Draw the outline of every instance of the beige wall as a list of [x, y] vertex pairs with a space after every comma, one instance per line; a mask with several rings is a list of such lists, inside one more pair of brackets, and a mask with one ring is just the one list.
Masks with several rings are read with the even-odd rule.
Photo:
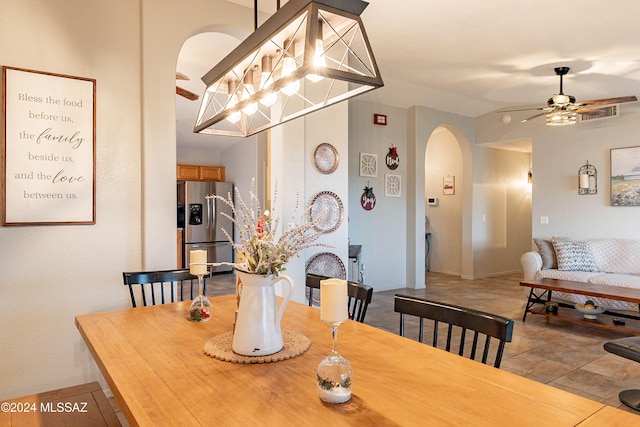
[[122, 283], [122, 272], [146, 268], [175, 268], [175, 75], [176, 58], [183, 41], [196, 32], [218, 28], [230, 28], [232, 22], [251, 29], [252, 15], [247, 9], [219, 0], [186, 0], [179, 2], [167, 0], [114, 0], [107, 2], [89, 2], [77, 0], [0, 0], [0, 56], [4, 65], [92, 78], [97, 80], [96, 205], [96, 225], [0, 227], [0, 315], [2, 363], [0, 367], [0, 399], [18, 396], [94, 380], [99, 377], [97, 369], [74, 324], [74, 315], [129, 307], [130, 302]]
[[[639, 239], [640, 235], [638, 224], [640, 207], [611, 207], [609, 202], [610, 168], [610, 149], [619, 147], [638, 146], [637, 136], [640, 131], [640, 103], [621, 104], [621, 115], [616, 118], [577, 124], [572, 126], [556, 128], [546, 126], [542, 117], [523, 124], [515, 116], [507, 126], [503, 124], [499, 114], [487, 114], [476, 119], [476, 125], [478, 142], [506, 141], [529, 137], [533, 139], [532, 237], [547, 237], [559, 235], [577, 238], [597, 238], [611, 237]], [[598, 169], [598, 194], [587, 196], [578, 195], [577, 184], [577, 171], [587, 160]], [[540, 216], [548, 216], [549, 224], [540, 224]]]
[[[429, 138], [426, 149], [425, 164], [425, 198], [434, 197], [438, 198], [439, 202], [437, 206], [425, 205], [425, 213], [429, 220], [430, 243], [429, 266], [431, 271], [461, 276], [462, 270], [462, 214], [463, 198], [471, 195], [464, 194], [463, 175], [463, 165], [461, 151], [458, 142], [452, 133], [444, 128], [437, 128]], [[451, 176], [455, 178], [455, 195], [443, 195], [443, 180], [444, 176]]]
[[473, 216], [474, 277], [484, 277], [519, 271], [521, 267], [519, 259], [521, 254], [529, 250], [531, 238], [531, 185], [527, 183], [527, 173], [530, 163], [530, 154], [502, 149], [479, 147], [474, 152]]
[[139, 9], [136, 1], [116, 0], [109, 3], [109, 7], [96, 7], [95, 3], [69, 0], [43, 1], [21, 1], [1, 0], [0, 55], [5, 65], [92, 78], [97, 80], [96, 155], [96, 225], [0, 227], [0, 269], [2, 280], [0, 291], [0, 346], [2, 353], [0, 368], [0, 399], [26, 394], [95, 379], [97, 370], [74, 325], [74, 315], [124, 307], [129, 303], [122, 287], [121, 271], [139, 268], [141, 251], [140, 124], [140, 57]]

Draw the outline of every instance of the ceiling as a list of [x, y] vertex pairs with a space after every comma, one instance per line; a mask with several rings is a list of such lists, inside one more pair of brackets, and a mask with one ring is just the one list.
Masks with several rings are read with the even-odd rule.
[[[564, 92], [575, 96], [578, 101], [640, 94], [640, 32], [635, 17], [640, 10], [637, 0], [619, 0], [612, 2], [597, 0], [582, 0], [578, 2], [551, 0], [493, 0], [489, 1], [467, 0], [434, 1], [420, 0], [371, 0], [362, 18], [386, 87], [361, 96], [365, 99], [403, 108], [418, 105], [474, 117], [508, 106], [542, 106], [551, 95], [558, 92], [559, 81], [552, 68], [559, 66], [570, 66], [571, 70], [564, 80]], [[205, 88], [200, 78], [241, 41], [227, 35], [211, 33], [187, 40], [178, 60], [178, 70], [192, 78], [180, 85], [201, 95]], [[192, 130], [199, 102], [188, 101], [177, 96], [178, 143], [192, 148], [209, 146], [213, 140], [217, 148], [223, 148], [239, 139], [204, 135], [193, 135]], [[259, 8], [266, 18], [275, 12], [276, 0], [259, 0]], [[247, 7], [248, 22], [253, 23], [253, 0], [228, 0]], [[532, 112], [512, 113], [515, 121], [530, 116]], [[623, 108], [640, 108], [639, 103], [625, 104]]]

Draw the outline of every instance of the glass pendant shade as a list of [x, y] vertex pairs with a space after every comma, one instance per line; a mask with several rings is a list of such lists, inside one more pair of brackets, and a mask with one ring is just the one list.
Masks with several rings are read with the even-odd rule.
[[[324, 45], [323, 38], [322, 21], [318, 21], [316, 44], [314, 59], [314, 63], [313, 64], [316, 69], [326, 67], [326, 60], [324, 56]], [[324, 78], [322, 76], [315, 74], [307, 74], [307, 79], [315, 83], [320, 81]]]
[[[359, 0], [290, 0], [202, 78], [206, 87], [193, 132], [210, 134], [245, 137], [336, 103], [383, 86], [382, 80], [360, 16], [369, 3]], [[240, 86], [232, 91], [232, 82]]]
[[274, 105], [277, 101], [277, 94], [273, 92], [269, 87], [273, 84], [272, 69], [272, 60], [271, 56], [263, 56], [261, 61], [262, 65], [261, 79], [259, 89], [264, 91], [264, 95], [259, 102], [263, 105], [267, 107]]
[[[228, 101], [227, 105], [229, 109], [231, 109], [238, 104], [237, 90], [238, 82], [234, 80], [230, 80], [227, 85], [228, 89]], [[240, 120], [242, 115], [241, 112], [235, 112], [227, 116], [227, 120], [231, 123], [236, 123]]]
[[551, 126], [562, 126], [575, 124], [577, 121], [577, 115], [576, 111], [569, 110], [563, 109], [558, 109], [546, 113], [546, 125]]
[[[287, 53], [283, 59], [283, 64], [281, 76], [281, 79], [285, 79], [289, 78], [294, 79], [295, 77], [293, 75], [297, 67], [295, 56], [295, 42], [291, 40], [285, 41], [285, 45], [287, 49]], [[298, 92], [300, 88], [300, 82], [296, 79], [280, 90], [287, 96], [291, 96]]]
[[[243, 95], [242, 97], [243, 101], [250, 99], [255, 93], [254, 78], [254, 73], [252, 70], [248, 70], [243, 81], [244, 85]], [[250, 116], [256, 112], [258, 108], [257, 102], [253, 101], [254, 102], [249, 102], [247, 106], [243, 108], [242, 112], [247, 115]]]

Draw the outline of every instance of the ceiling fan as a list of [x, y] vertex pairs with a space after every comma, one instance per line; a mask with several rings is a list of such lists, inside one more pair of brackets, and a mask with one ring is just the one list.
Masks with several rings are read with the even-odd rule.
[[637, 96], [627, 96], [576, 102], [575, 96], [564, 94], [563, 89], [563, 77], [570, 71], [570, 67], [557, 67], [553, 69], [560, 78], [560, 88], [559, 93], [553, 95], [549, 98], [545, 107], [531, 108], [519, 108], [502, 110], [496, 111], [499, 113], [536, 110], [543, 112], [536, 114], [521, 121], [523, 123], [541, 116], [546, 115], [547, 125], [567, 125], [576, 123], [577, 119], [577, 114], [586, 113], [593, 111], [590, 107], [606, 106], [616, 104], [637, 101]]
[[[199, 97], [200, 96], [192, 92], [182, 88], [178, 86], [176, 86], [176, 92], [177, 94], [186, 98], [192, 101], [196, 101]], [[181, 73], [177, 72], [176, 73], [176, 79], [179, 80], [191, 80], [187, 76]]]

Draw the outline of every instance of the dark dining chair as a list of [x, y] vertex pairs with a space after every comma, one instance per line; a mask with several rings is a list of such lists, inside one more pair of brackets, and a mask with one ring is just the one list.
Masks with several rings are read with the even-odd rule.
[[[141, 272], [123, 272], [123, 277], [124, 285], [129, 287], [130, 295], [133, 308], [138, 306], [136, 294], [139, 295], [138, 303], [141, 298], [142, 306], [161, 304], [169, 302], [183, 301], [185, 290], [188, 289], [190, 299], [194, 299], [194, 292], [197, 297], [198, 289], [198, 277], [190, 274], [189, 269], [180, 269], [176, 270], [147, 271]], [[206, 296], [206, 275], [203, 281], [203, 292]], [[166, 294], [170, 294], [170, 298], [167, 298]], [[134, 292], [134, 288], [140, 289]]]
[[[372, 302], [373, 288], [356, 282], [347, 281], [348, 299], [348, 314], [350, 319], [363, 323], [364, 321], [368, 305]], [[329, 277], [315, 274], [309, 274], [306, 275], [306, 285], [309, 291], [308, 302], [309, 300], [309, 306], [312, 306], [314, 301], [314, 291], [318, 291], [319, 293], [321, 280], [329, 279]]]
[[467, 330], [474, 332], [469, 358], [475, 360], [480, 338], [484, 337], [485, 341], [482, 351], [482, 363], [487, 364], [490, 348], [491, 338], [495, 338], [499, 341], [493, 366], [499, 369], [506, 341], [511, 342], [514, 324], [513, 320], [488, 313], [463, 307], [405, 295], [395, 294], [394, 311], [400, 313], [400, 335], [405, 337], [405, 315], [411, 315], [419, 318], [418, 341], [423, 342], [424, 334], [423, 320], [428, 319], [433, 320], [433, 334], [432, 345], [438, 348], [438, 331], [440, 322], [447, 324], [447, 336], [445, 350], [451, 351], [452, 336], [454, 331], [460, 331], [460, 336], [458, 354], [464, 356], [465, 341]]
[[[604, 348], [606, 351], [636, 362], [640, 362], [640, 337], [636, 336], [630, 337], [620, 338], [609, 341], [604, 344]], [[618, 396], [620, 401], [629, 407], [637, 411], [640, 411], [640, 389], [628, 389], [620, 392]]]

